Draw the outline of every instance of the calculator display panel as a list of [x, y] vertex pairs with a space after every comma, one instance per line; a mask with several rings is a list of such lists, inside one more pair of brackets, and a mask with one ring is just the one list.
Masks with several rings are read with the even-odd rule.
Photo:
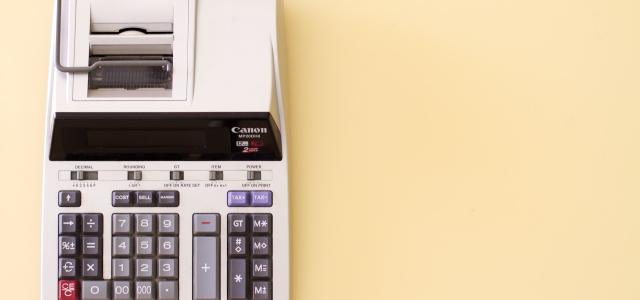
[[282, 159], [279, 130], [269, 113], [226, 114], [222, 113], [211, 114], [201, 113], [106, 113], [98, 114], [76, 113], [58, 113], [55, 120], [50, 155], [51, 161], [224, 161], [228, 160], [249, 161], [273, 161]]

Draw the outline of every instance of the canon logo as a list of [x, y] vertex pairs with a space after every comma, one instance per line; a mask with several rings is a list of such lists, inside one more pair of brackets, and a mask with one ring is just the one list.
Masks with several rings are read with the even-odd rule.
[[246, 128], [238, 127], [234, 127], [230, 130], [234, 133], [239, 134], [237, 133], [244, 134], [264, 134], [268, 133], [267, 128]]

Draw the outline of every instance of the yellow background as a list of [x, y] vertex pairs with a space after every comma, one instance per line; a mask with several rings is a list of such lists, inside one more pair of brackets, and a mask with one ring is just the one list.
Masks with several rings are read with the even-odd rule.
[[[483, 0], [287, 0], [285, 4], [289, 83], [287, 109], [290, 131], [292, 199], [292, 292], [295, 300], [364, 299], [502, 300], [549, 299], [640, 299], [640, 2], [633, 0]], [[4, 1], [0, 10], [0, 150], [2, 191], [0, 265], [2, 299], [34, 299], [38, 298], [40, 192], [44, 110], [46, 94], [52, 0]]]

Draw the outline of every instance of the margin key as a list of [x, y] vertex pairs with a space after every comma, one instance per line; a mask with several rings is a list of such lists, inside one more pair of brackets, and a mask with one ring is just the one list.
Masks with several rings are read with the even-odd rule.
[[220, 279], [219, 256], [220, 253], [219, 238], [212, 236], [195, 236], [193, 239], [193, 300], [220, 300]]

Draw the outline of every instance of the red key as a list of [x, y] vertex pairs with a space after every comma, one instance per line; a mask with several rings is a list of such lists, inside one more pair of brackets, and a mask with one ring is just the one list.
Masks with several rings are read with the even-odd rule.
[[76, 280], [59, 280], [58, 293], [58, 299], [61, 300], [79, 300], [79, 282]]

